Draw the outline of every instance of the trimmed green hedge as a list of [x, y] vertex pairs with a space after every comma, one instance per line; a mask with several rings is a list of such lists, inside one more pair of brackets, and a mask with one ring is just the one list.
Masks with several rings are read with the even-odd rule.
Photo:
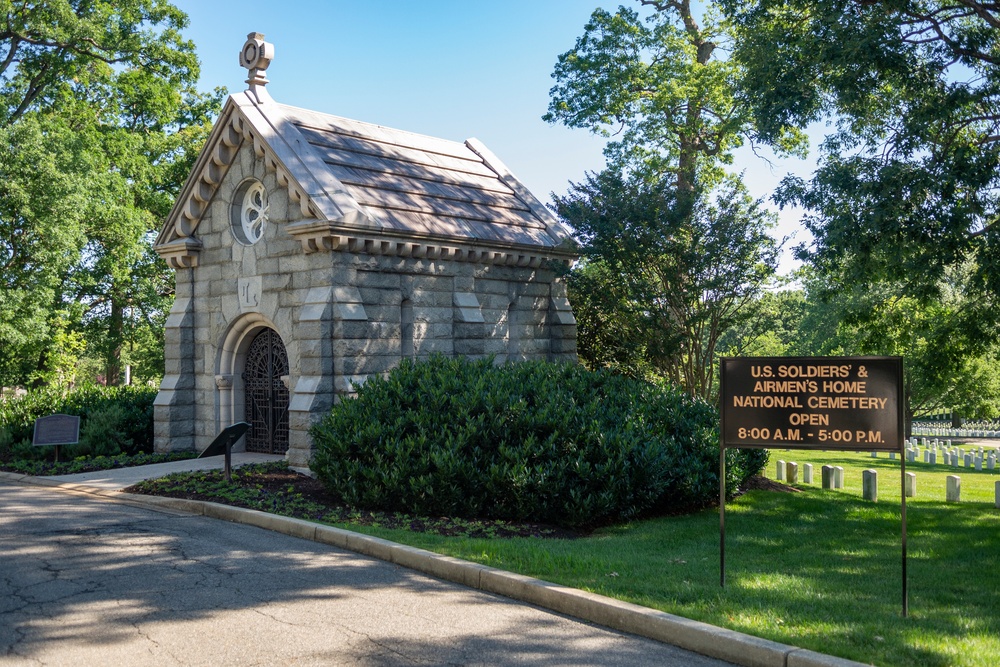
[[[535, 521], [575, 528], [586, 528], [646, 515], [703, 506], [718, 499], [718, 412], [711, 406], [677, 390], [575, 365], [532, 362], [496, 366], [489, 360], [474, 361], [438, 356], [420, 364], [406, 360], [386, 377], [374, 377], [358, 389], [358, 396], [341, 401], [312, 431], [316, 451], [311, 466], [333, 495], [350, 506], [424, 515]], [[732, 492], [743, 478], [764, 468], [767, 453], [728, 451], [727, 487]]]
[[151, 453], [153, 445], [153, 401], [157, 393], [157, 388], [143, 386], [107, 387], [96, 385], [76, 389], [67, 393], [56, 389], [44, 388], [30, 391], [24, 396], [0, 401], [0, 458], [40, 459], [51, 455], [51, 447], [31, 447], [35, 419], [52, 414], [66, 414], [81, 416], [80, 445], [64, 447], [66, 458], [84, 455], [99, 455], [112, 456], [119, 453], [133, 454], [141, 452]]

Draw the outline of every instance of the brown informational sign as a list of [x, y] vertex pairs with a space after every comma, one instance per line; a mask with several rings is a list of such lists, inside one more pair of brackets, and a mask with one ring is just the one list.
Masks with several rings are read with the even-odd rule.
[[767, 447], [793, 449], [901, 451], [903, 444], [903, 367], [901, 357], [742, 357], [723, 359], [721, 367], [721, 420], [723, 446], [742, 448]]
[[77, 444], [79, 440], [80, 417], [62, 414], [55, 414], [49, 416], [36, 419], [35, 424], [32, 445], [39, 446]]

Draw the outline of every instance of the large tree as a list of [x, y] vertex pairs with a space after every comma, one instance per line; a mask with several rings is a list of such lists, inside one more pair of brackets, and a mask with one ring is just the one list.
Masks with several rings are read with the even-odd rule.
[[[566, 196], [556, 198], [558, 214], [576, 230], [587, 263], [570, 281], [586, 307], [581, 313], [585, 361], [621, 366], [633, 371], [652, 371], [684, 388], [690, 393], [710, 400], [716, 393], [715, 371], [720, 339], [728, 329], [746, 320], [750, 312], [747, 307], [759, 298], [774, 269], [778, 246], [768, 233], [773, 217], [731, 182], [709, 193], [698, 193], [690, 207], [677, 204], [690, 193], [679, 194], [673, 178], [651, 179], [641, 173], [624, 174], [611, 170], [589, 175], [584, 183], [573, 185]], [[605, 326], [608, 321], [633, 328], [619, 341]], [[632, 354], [622, 346], [633, 346]]]
[[[744, 318], [742, 309], [758, 295], [775, 268], [775, 244], [766, 232], [773, 220], [748, 196], [738, 176], [728, 172], [733, 149], [756, 136], [751, 117], [734, 93], [738, 70], [730, 60], [716, 58], [717, 49], [732, 38], [710, 7], [699, 18], [688, 1], [650, 2], [644, 16], [630, 8], [594, 11], [573, 49], [558, 57], [547, 120], [608, 136], [606, 170], [572, 186], [568, 196], [556, 199], [560, 215], [577, 230], [586, 262], [569, 280], [581, 309], [582, 354], [587, 362], [614, 365], [632, 372], [656, 372], [685, 387], [691, 394], [713, 397], [715, 361], [721, 336]], [[607, 334], [607, 322], [627, 323], [634, 328], [627, 339]], [[786, 134], [782, 149], [797, 150], [800, 137], [793, 131]]]
[[[739, 32], [732, 59], [743, 71], [740, 96], [752, 113], [764, 139], [777, 142], [790, 131], [821, 121], [833, 124], [820, 148], [819, 166], [811, 180], [788, 178], [779, 193], [780, 202], [806, 207], [805, 222], [816, 240], [801, 254], [845, 289], [894, 287], [903, 296], [929, 302], [939, 298], [949, 270], [968, 271], [966, 308], [977, 308], [977, 316], [996, 322], [996, 298], [1000, 291], [1000, 99], [1000, 4], [970, 0], [765, 0], [755, 3], [721, 0]], [[977, 317], [962, 318], [975, 325]]]
[[[740, 71], [732, 59], [715, 57], [719, 46], [731, 46], [732, 35], [726, 23], [719, 21], [711, 5], [699, 19], [688, 0], [664, 1], [644, 0], [641, 4], [657, 9], [645, 17], [633, 9], [621, 7], [616, 11], [595, 10], [573, 49], [560, 56], [552, 76], [555, 80], [546, 120], [584, 129], [610, 138], [605, 153], [610, 163], [620, 168], [640, 168], [673, 175], [679, 196], [693, 195], [698, 188], [712, 188], [726, 177], [726, 165], [732, 164], [732, 150], [757, 136], [748, 108], [733, 93]], [[800, 153], [804, 146], [802, 133], [791, 127], [777, 143], [781, 149]]]
[[74, 345], [73, 333], [86, 335], [89, 354], [102, 357], [102, 373], [111, 384], [119, 381], [123, 359], [144, 354], [136, 345], [155, 344], [157, 327], [172, 292], [170, 273], [150, 250], [151, 236], [165, 215], [208, 128], [210, 115], [218, 109], [220, 93], [201, 95], [194, 89], [199, 70], [192, 43], [180, 37], [187, 16], [164, 0], [49, 0], [33, 3], [0, 2], [0, 146], [5, 185], [0, 186], [0, 263], [3, 267], [4, 295], [0, 300], [0, 383], [46, 382]]

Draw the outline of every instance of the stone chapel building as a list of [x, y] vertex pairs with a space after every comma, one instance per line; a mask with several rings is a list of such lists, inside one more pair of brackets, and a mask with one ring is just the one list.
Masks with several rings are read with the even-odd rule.
[[575, 259], [569, 232], [477, 139], [457, 143], [278, 104], [264, 90], [274, 47], [252, 32], [240, 55], [240, 64], [249, 70], [248, 90], [230, 96], [154, 246], [176, 272], [176, 297], [165, 328], [165, 373], [155, 404], [155, 451], [204, 449], [224, 427], [242, 420], [252, 424], [244, 440], [247, 451], [284, 453], [292, 466], [306, 466], [312, 454], [308, 427], [368, 376], [385, 373], [405, 358], [433, 354], [480, 356], [492, 354], [501, 360], [576, 360], [576, 325], [569, 301], [553, 267]]

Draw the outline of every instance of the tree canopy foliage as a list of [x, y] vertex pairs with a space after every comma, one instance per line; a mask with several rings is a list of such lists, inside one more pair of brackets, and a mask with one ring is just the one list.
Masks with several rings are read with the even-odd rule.
[[825, 276], [807, 267], [799, 275], [803, 288], [769, 294], [763, 299], [775, 345], [759, 353], [797, 356], [856, 355], [900, 356], [904, 358], [907, 419], [916, 414], [953, 411], [967, 418], [995, 418], [1000, 411], [1000, 345], [982, 346], [977, 338], [970, 338], [961, 283], [965, 276], [953, 273], [941, 299], [925, 303], [912, 297], [896, 296], [898, 288], [887, 284], [878, 290], [859, 289], [832, 291]]
[[[728, 172], [733, 150], [755, 134], [751, 117], [735, 95], [736, 70], [732, 61], [713, 57], [719, 45], [732, 37], [711, 6], [700, 18], [685, 1], [650, 3], [658, 10], [641, 14], [633, 9], [595, 10], [573, 49], [558, 57], [546, 120], [608, 136], [606, 170], [572, 186], [568, 195], [556, 198], [557, 211], [576, 231], [586, 260], [568, 282], [581, 316], [581, 355], [589, 364], [613, 366], [632, 373], [655, 373], [678, 383], [690, 393], [707, 398], [714, 396], [715, 360], [721, 336], [743, 319], [743, 309], [760, 293], [776, 266], [776, 245], [767, 232], [774, 219], [748, 196], [739, 176]], [[793, 151], [797, 146], [793, 131], [783, 147]]]
[[[678, 191], [668, 177], [649, 181], [640, 174], [624, 175], [609, 169], [572, 186], [567, 196], [555, 198], [560, 216], [573, 226], [581, 240], [586, 263], [570, 282], [588, 309], [581, 325], [584, 358], [593, 363], [623, 366], [632, 371], [649, 370], [706, 399], [713, 395], [717, 352], [722, 334], [746, 318], [749, 305], [760, 296], [776, 262], [776, 244], [768, 233], [773, 217], [732, 183], [698, 196], [691, 211], [678, 205]], [[618, 326], [633, 328], [618, 340]], [[625, 346], [633, 346], [633, 354], [623, 354]], [[604, 328], [609, 320], [617, 322], [613, 329]]]
[[[720, 44], [728, 43], [733, 36], [711, 6], [699, 21], [687, 0], [680, 2], [642, 2], [660, 10], [644, 17], [634, 10], [623, 6], [612, 12], [602, 9], [595, 10], [574, 48], [558, 57], [546, 120], [580, 128], [611, 138], [605, 152], [610, 164], [674, 174], [679, 192], [693, 192], [698, 186], [711, 188], [725, 177], [724, 165], [732, 164], [732, 150], [757, 134], [746, 107], [736, 98], [733, 87], [739, 73], [733, 60], [713, 57]], [[801, 148], [801, 133], [793, 129], [780, 145], [792, 152]]]
[[968, 294], [994, 300], [1000, 289], [1000, 89], [1000, 5], [972, 0], [766, 0], [752, 4], [721, 0], [738, 31], [732, 58], [747, 73], [741, 79], [741, 93], [764, 139], [777, 142], [788, 130], [824, 120], [834, 124], [821, 147], [820, 165], [811, 181], [787, 178], [777, 196], [781, 203], [802, 205], [808, 211], [804, 221], [816, 240], [802, 255], [845, 285], [872, 287], [886, 280], [911, 297], [925, 300], [938, 298], [951, 268], [972, 269], [964, 286]]
[[122, 363], [135, 363], [140, 375], [157, 376], [158, 332], [172, 295], [172, 275], [151, 250], [151, 236], [166, 215], [220, 104], [221, 91], [201, 95], [195, 88], [199, 70], [193, 44], [179, 34], [188, 22], [185, 14], [164, 0], [49, 0], [33, 3], [0, 2], [0, 168], [0, 265], [3, 289], [0, 298], [0, 384], [47, 383], [62, 378], [83, 351], [101, 359], [101, 372], [111, 384], [119, 382]]

